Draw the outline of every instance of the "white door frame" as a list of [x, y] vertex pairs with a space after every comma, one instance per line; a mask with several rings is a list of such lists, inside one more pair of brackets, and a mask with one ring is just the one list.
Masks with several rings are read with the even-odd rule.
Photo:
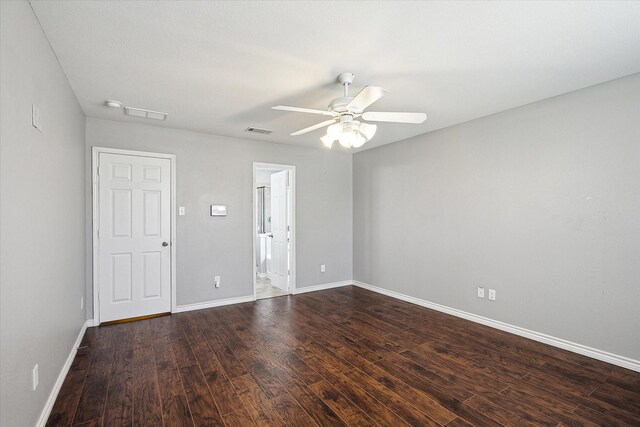
[[291, 270], [288, 278], [289, 294], [295, 294], [296, 286], [296, 213], [296, 167], [292, 165], [288, 165], [268, 163], [253, 162], [253, 175], [252, 196], [253, 202], [252, 249], [252, 271], [253, 293], [253, 300], [257, 300], [256, 287], [256, 275], [257, 271], [256, 262], [256, 226], [257, 220], [256, 171], [258, 169], [264, 169], [278, 171], [289, 171], [291, 194], [291, 200], [287, 201], [291, 203], [290, 234], [290, 249], [289, 253]]
[[96, 327], [100, 324], [99, 283], [99, 245], [98, 238], [99, 216], [98, 166], [99, 156], [101, 153], [160, 158], [170, 160], [171, 168], [170, 174], [171, 178], [171, 195], [170, 199], [171, 219], [171, 240], [170, 244], [171, 248], [170, 256], [171, 260], [171, 275], [170, 279], [171, 297], [171, 312], [176, 312], [176, 196], [176, 156], [171, 154], [147, 152], [101, 147], [92, 147], [92, 237], [93, 255], [92, 266], [93, 272], [92, 276], [93, 282], [93, 322]]

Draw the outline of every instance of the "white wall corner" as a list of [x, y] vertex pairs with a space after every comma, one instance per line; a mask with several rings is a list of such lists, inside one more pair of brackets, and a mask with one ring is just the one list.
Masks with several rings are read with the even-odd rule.
[[65, 362], [59, 374], [47, 400], [36, 425], [38, 427], [44, 427], [52, 410], [61, 388], [76, 355], [78, 349], [81, 343], [87, 328], [94, 320], [87, 320], [83, 325], [79, 333], [77, 338], [72, 347], [68, 357]]
[[386, 289], [357, 281], [353, 281], [354, 285], [368, 290], [421, 306], [468, 320], [543, 343], [615, 365], [638, 372], [640, 372], [640, 361], [583, 345], [520, 327], [477, 315], [453, 308]]

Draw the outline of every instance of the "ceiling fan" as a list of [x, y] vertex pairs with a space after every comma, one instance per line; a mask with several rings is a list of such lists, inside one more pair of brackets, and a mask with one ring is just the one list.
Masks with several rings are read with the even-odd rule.
[[338, 75], [338, 81], [344, 86], [344, 96], [331, 100], [327, 111], [322, 110], [285, 106], [275, 106], [271, 109], [324, 115], [332, 118], [317, 124], [292, 133], [291, 136], [301, 135], [328, 126], [326, 135], [320, 139], [329, 149], [336, 140], [346, 148], [358, 148], [371, 139], [377, 130], [377, 125], [355, 120], [359, 118], [366, 121], [404, 123], [416, 124], [423, 123], [427, 117], [425, 113], [392, 112], [381, 112], [363, 111], [387, 93], [382, 87], [366, 86], [354, 97], [350, 97], [348, 91], [355, 77], [353, 73], [346, 72]]

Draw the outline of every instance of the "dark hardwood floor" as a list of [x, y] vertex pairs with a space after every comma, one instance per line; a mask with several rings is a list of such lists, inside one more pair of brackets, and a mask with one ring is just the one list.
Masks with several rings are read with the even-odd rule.
[[336, 289], [173, 315], [132, 323], [88, 329], [50, 416], [48, 425], [117, 426], [145, 425], [154, 426], [239, 426], [386, 425], [508, 426], [640, 425], [640, 374], [441, 313], [353, 287]]

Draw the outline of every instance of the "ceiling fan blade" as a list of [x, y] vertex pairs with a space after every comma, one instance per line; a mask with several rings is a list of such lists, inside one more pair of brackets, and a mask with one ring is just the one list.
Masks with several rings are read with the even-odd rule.
[[307, 133], [320, 128], [325, 127], [332, 124], [336, 122], [336, 120], [335, 119], [331, 119], [303, 129], [296, 132], [290, 134], [291, 136], [295, 136]]
[[380, 87], [370, 86], [366, 86], [347, 104], [346, 108], [351, 111], [358, 113], [360, 113], [369, 106], [385, 95], [386, 91], [384, 88]]
[[371, 121], [386, 122], [407, 123], [411, 123], [416, 124], [423, 123], [427, 119], [427, 115], [424, 113], [391, 112], [390, 112], [366, 112], [361, 115], [363, 120]]
[[305, 113], [318, 114], [330, 116], [334, 116], [334, 114], [328, 111], [324, 110], [311, 109], [305, 108], [286, 106], [282, 106], [278, 105], [280, 106], [275, 106], [270, 108], [277, 110], [280, 110]]

